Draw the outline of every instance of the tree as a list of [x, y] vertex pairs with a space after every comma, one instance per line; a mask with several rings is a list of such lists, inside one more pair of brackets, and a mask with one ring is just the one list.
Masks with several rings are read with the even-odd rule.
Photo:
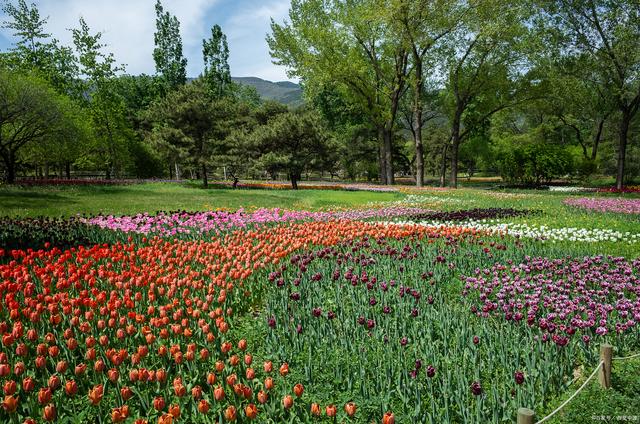
[[333, 143], [327, 135], [327, 131], [317, 113], [309, 111], [291, 112], [277, 114], [264, 125], [258, 126], [252, 135], [252, 141], [254, 148], [258, 153], [257, 160], [259, 166], [271, 173], [286, 172], [291, 182], [293, 189], [298, 189], [298, 183], [304, 171], [311, 170], [323, 171], [330, 167], [335, 160]]
[[379, 144], [379, 161], [380, 179], [383, 184], [393, 184], [394, 178], [392, 155], [392, 142], [400, 100], [406, 89], [406, 79], [409, 53], [405, 44], [387, 24], [384, 17], [378, 12], [388, 6], [384, 0], [360, 0], [356, 1], [334, 0], [301, 0], [292, 2], [289, 14], [290, 22], [280, 26], [272, 21], [272, 34], [267, 37], [271, 53], [276, 63], [287, 67], [290, 76], [300, 77], [309, 91], [330, 83], [336, 84], [339, 91], [350, 103], [358, 104], [376, 132]]
[[637, 43], [640, 38], [640, 2], [624, 0], [547, 0], [541, 2], [545, 16], [548, 20], [564, 55], [571, 57], [589, 56], [591, 66], [596, 77], [594, 81], [600, 86], [602, 91], [611, 93], [619, 120], [616, 183], [618, 190], [624, 186], [626, 155], [632, 121], [640, 108], [640, 50]]
[[225, 146], [224, 141], [231, 133], [234, 127], [234, 118], [238, 115], [236, 101], [230, 97], [214, 99], [210, 96], [209, 88], [205, 81], [198, 79], [191, 83], [180, 87], [152, 105], [149, 111], [149, 118], [153, 125], [153, 136], [156, 142], [164, 145], [166, 150], [174, 155], [175, 159], [184, 158], [199, 171], [204, 187], [208, 187], [208, 167], [211, 163], [214, 156], [222, 154]]
[[78, 89], [76, 84], [78, 69], [77, 63], [71, 49], [65, 46], [61, 46], [57, 39], [51, 39], [51, 35], [44, 29], [49, 18], [42, 18], [35, 4], [28, 5], [25, 0], [18, 0], [17, 7], [7, 1], [2, 9], [11, 20], [5, 21], [3, 26], [14, 31], [13, 35], [18, 38], [16, 45], [9, 53], [5, 53], [3, 62], [8, 68], [18, 71], [32, 72], [36, 71], [61, 93], [71, 94]]
[[231, 86], [231, 81], [230, 68], [228, 62], [229, 56], [229, 52], [226, 35], [222, 31], [221, 27], [216, 24], [211, 28], [211, 37], [207, 40], [203, 40], [203, 46], [204, 70], [203, 76], [209, 87], [213, 96], [220, 97], [227, 93]]
[[[424, 105], [423, 101], [425, 88], [425, 62], [429, 53], [439, 46], [439, 42], [458, 26], [466, 11], [465, 5], [459, 1], [442, 0], [426, 2], [418, 0], [393, 0], [388, 10], [390, 18], [390, 25], [395, 26], [399, 37], [403, 38], [411, 55], [412, 71], [410, 75], [412, 93], [412, 117], [410, 126], [415, 146], [415, 165], [416, 185], [420, 188], [424, 183], [424, 150], [422, 137]], [[432, 78], [435, 71], [434, 61], [431, 61], [431, 68], [427, 79]]]
[[9, 183], [15, 182], [17, 165], [20, 153], [29, 148], [37, 148], [39, 143], [47, 143], [48, 149], [42, 155], [56, 154], [54, 149], [62, 149], [70, 143], [76, 143], [82, 140], [84, 135], [77, 111], [69, 99], [57, 93], [44, 81], [36, 76], [15, 74], [0, 69], [0, 153], [4, 166], [4, 180]]
[[172, 90], [181, 85], [185, 84], [187, 76], [186, 74], [187, 60], [183, 55], [183, 47], [180, 32], [180, 24], [176, 16], [172, 16], [169, 12], [165, 12], [160, 0], [157, 0], [155, 7], [156, 15], [156, 31], [154, 34], [154, 39], [155, 47], [153, 53], [157, 74], [160, 76], [165, 93]]
[[122, 170], [128, 157], [127, 144], [133, 134], [126, 116], [126, 108], [124, 100], [117, 90], [117, 84], [115, 78], [117, 72], [124, 70], [123, 66], [116, 66], [113, 54], [101, 52], [105, 46], [100, 41], [102, 34], [99, 32], [92, 35], [85, 20], [81, 17], [79, 21], [80, 27], [72, 30], [73, 41], [76, 49], [84, 81], [81, 99], [85, 102], [92, 120], [96, 143], [92, 148], [97, 163], [91, 164], [105, 170], [106, 178], [109, 179], [115, 174]]
[[447, 41], [449, 51], [446, 63], [448, 70], [448, 79], [446, 85], [446, 94], [449, 100], [449, 110], [451, 130], [450, 139], [450, 186], [457, 187], [458, 162], [460, 145], [494, 114], [514, 103], [516, 92], [512, 83], [519, 54], [518, 38], [524, 33], [525, 8], [521, 1], [487, 1], [477, 4], [466, 13], [462, 23]]

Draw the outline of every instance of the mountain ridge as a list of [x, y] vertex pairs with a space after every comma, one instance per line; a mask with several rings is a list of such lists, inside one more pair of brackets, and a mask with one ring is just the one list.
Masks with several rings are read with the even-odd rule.
[[302, 97], [302, 89], [300, 85], [289, 81], [282, 81], [274, 82], [262, 79], [262, 78], [248, 76], [250, 77], [232, 77], [232, 80], [237, 83], [255, 87], [261, 98], [280, 102], [293, 107], [302, 105], [304, 103]]

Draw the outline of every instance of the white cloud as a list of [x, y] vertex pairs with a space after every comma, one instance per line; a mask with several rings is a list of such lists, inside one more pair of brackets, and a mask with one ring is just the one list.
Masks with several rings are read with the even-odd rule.
[[[188, 76], [196, 76], [203, 70], [201, 53], [202, 39], [208, 37], [211, 26], [216, 23], [220, 23], [229, 40], [231, 69], [234, 76], [254, 76], [274, 80], [286, 80], [285, 69], [271, 64], [265, 37], [269, 30], [270, 16], [280, 22], [285, 17], [290, 4], [289, 0], [163, 0], [164, 9], [177, 16], [181, 24], [184, 53], [188, 60]], [[49, 17], [47, 30], [64, 44], [72, 45], [70, 29], [77, 27], [79, 17], [84, 17], [93, 32], [103, 31], [103, 43], [107, 45], [106, 50], [114, 53], [116, 61], [127, 65], [127, 72], [133, 74], [145, 73], [151, 74], [155, 71], [152, 56], [155, 27], [155, 0], [34, 0], [42, 16]], [[9, 36], [12, 31], [1, 28], [2, 35]], [[220, 17], [227, 18], [221, 22]]]
[[287, 15], [290, 4], [289, 0], [273, 0], [262, 2], [258, 8], [246, 8], [241, 12], [230, 17], [223, 28], [228, 38], [230, 52], [230, 64], [233, 76], [254, 76], [273, 81], [287, 80], [285, 68], [277, 66], [272, 64], [268, 46], [265, 39], [270, 30], [270, 19], [273, 18], [277, 22], [281, 22]]

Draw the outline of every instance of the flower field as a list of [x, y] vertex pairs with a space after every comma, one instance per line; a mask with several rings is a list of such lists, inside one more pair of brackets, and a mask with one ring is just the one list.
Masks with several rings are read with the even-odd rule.
[[250, 209], [83, 216], [69, 219], [34, 219], [4, 218], [0, 238], [0, 382], [3, 393], [0, 422], [121, 422], [136, 423], [213, 422], [467, 423], [514, 422], [518, 406], [546, 412], [582, 373], [597, 363], [599, 343], [611, 343], [621, 355], [640, 351], [640, 261], [636, 244], [640, 237], [626, 226], [600, 238], [595, 227], [560, 238], [562, 219], [587, 222], [588, 216], [568, 200], [559, 197], [552, 211], [536, 198], [516, 193], [479, 193], [472, 199], [436, 190], [405, 195], [406, 200], [321, 210]]

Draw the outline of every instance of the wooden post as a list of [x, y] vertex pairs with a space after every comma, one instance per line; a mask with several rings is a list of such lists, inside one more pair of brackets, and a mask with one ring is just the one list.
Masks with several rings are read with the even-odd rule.
[[600, 351], [600, 359], [603, 363], [600, 369], [599, 374], [599, 381], [602, 387], [606, 389], [611, 388], [611, 380], [612, 358], [612, 353], [613, 347], [608, 344], [601, 344]]
[[519, 408], [517, 412], [517, 424], [534, 424], [535, 414], [533, 410], [526, 408]]

